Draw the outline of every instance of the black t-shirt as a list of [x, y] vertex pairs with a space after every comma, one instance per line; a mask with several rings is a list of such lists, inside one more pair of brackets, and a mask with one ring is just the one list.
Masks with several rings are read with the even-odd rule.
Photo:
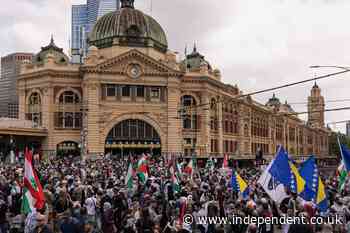
[[64, 212], [70, 208], [72, 207], [70, 202], [68, 200], [64, 200], [66, 201], [62, 203], [60, 200], [57, 200], [54, 206], [54, 208], [55, 212], [59, 214]]
[[138, 229], [138, 232], [143, 233], [150, 233], [154, 232], [152, 231], [154, 224], [150, 219], [146, 218], [147, 219], [142, 219], [138, 220], [136, 224], [136, 228]]
[[8, 208], [6, 204], [4, 203], [1, 204], [1, 200], [0, 202], [0, 224], [6, 223], [6, 216], [7, 210]]
[[34, 233], [53, 233], [53, 231], [46, 225], [41, 229], [43, 230], [39, 231], [38, 227], [35, 228], [33, 232]]

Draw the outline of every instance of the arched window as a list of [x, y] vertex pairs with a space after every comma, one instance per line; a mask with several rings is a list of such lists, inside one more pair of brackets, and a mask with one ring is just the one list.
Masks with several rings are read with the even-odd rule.
[[214, 111], [218, 110], [217, 109], [217, 106], [216, 101], [213, 97], [210, 102], [210, 109]]
[[212, 98], [210, 102], [210, 114], [211, 120], [210, 124], [211, 130], [216, 131], [218, 130], [218, 114], [217, 101], [214, 99], [216, 98]]
[[66, 90], [68, 91], [65, 91], [61, 94], [60, 95], [58, 99], [58, 103], [60, 106], [59, 111], [55, 113], [55, 127], [60, 129], [64, 128], [73, 129], [79, 129], [81, 128], [82, 118], [81, 107], [78, 105], [81, 103], [81, 99], [79, 95], [75, 92], [70, 90]]
[[248, 124], [245, 124], [244, 127], [244, 135], [245, 137], [249, 137], [249, 129]]
[[62, 104], [75, 104], [80, 103], [80, 99], [78, 95], [75, 92], [71, 91], [66, 91], [62, 93], [59, 98], [59, 103]]
[[184, 95], [181, 99], [181, 105], [184, 110], [184, 114], [182, 115], [183, 123], [183, 128], [186, 129], [197, 129], [198, 118], [197, 115], [197, 107], [196, 109], [197, 104], [195, 99], [193, 96], [189, 95]]
[[73, 121], [74, 123], [74, 113], [68, 112], [66, 112], [64, 116], [65, 116], [64, 121], [65, 119], [65, 127], [68, 128], [73, 128], [74, 124]]
[[39, 93], [37, 92], [33, 92], [29, 97], [28, 101], [27, 110], [25, 116], [26, 120], [29, 120], [33, 122], [33, 126], [36, 127], [40, 126], [41, 124], [41, 98]]
[[29, 98], [29, 105], [32, 105], [41, 104], [41, 99], [39, 93], [35, 92], [34, 93], [33, 92]]

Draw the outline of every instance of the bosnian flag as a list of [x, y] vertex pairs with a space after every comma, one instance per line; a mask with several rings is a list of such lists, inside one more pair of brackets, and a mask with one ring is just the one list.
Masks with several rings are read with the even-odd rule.
[[233, 190], [242, 195], [244, 199], [248, 198], [249, 196], [249, 189], [248, 185], [236, 171], [234, 171], [232, 172], [231, 183]]
[[31, 213], [35, 211], [35, 209], [39, 210], [43, 208], [45, 204], [45, 200], [43, 190], [38, 178], [38, 177], [32, 165], [32, 160], [33, 156], [31, 151], [30, 153], [26, 147], [25, 155], [24, 178], [24, 182], [22, 202], [22, 213], [26, 214]]
[[146, 183], [146, 182], [148, 178], [148, 167], [146, 155], [143, 155], [141, 159], [138, 161], [137, 170], [137, 174], [140, 179], [142, 183]]

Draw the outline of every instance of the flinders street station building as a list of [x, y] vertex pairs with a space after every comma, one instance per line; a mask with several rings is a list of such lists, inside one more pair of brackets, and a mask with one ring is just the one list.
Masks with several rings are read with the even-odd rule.
[[238, 87], [223, 83], [220, 70], [214, 68], [196, 48], [183, 60], [179, 61], [175, 52], [169, 49], [165, 32], [159, 23], [153, 18], [134, 8], [134, 0], [122, 0], [121, 9], [107, 14], [99, 19], [89, 37], [89, 49], [81, 64], [71, 64], [68, 57], [53, 41], [34, 56], [33, 60], [24, 64], [17, 85], [19, 97], [19, 119], [33, 122], [35, 126], [47, 134], [40, 141], [42, 150], [49, 154], [83, 153], [86, 157], [108, 153], [118, 156], [133, 154], [148, 153], [159, 155], [197, 156], [198, 158], [221, 157], [226, 153], [232, 158], [253, 158], [260, 149], [264, 155], [274, 155], [277, 146], [281, 144], [294, 156], [305, 156], [311, 154], [320, 157], [328, 155], [328, 138], [329, 132], [324, 123], [324, 99], [321, 94], [321, 89], [315, 84], [311, 91], [308, 101], [308, 122], [301, 121], [288, 103], [281, 103], [277, 96], [273, 95], [267, 103], [259, 103], [244, 95]]

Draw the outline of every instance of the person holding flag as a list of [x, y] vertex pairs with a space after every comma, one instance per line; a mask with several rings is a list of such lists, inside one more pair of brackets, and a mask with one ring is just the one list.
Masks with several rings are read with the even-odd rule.
[[350, 171], [350, 151], [347, 147], [346, 145], [340, 143], [340, 141], [338, 137], [338, 142], [340, 149], [341, 156], [342, 160], [340, 166], [339, 166], [337, 171], [338, 177], [338, 189], [341, 193], [343, 191], [348, 178], [348, 175]]
[[206, 165], [206, 167], [205, 168], [211, 172], [214, 170], [214, 163], [212, 159], [212, 157], [211, 157], [207, 160]]
[[174, 160], [170, 166], [169, 172], [170, 170], [171, 179], [173, 190], [176, 193], [180, 193], [181, 189], [180, 184], [178, 177], [176, 173], [176, 165]]
[[287, 154], [282, 146], [280, 146], [278, 150], [278, 152], [275, 159], [274, 158], [274, 162], [269, 169], [269, 172], [275, 179], [293, 192], [299, 194], [304, 191], [305, 187], [305, 181], [300, 175], [298, 170], [294, 164], [290, 161]]
[[184, 170], [184, 172], [190, 176], [191, 178], [192, 180], [193, 178], [194, 170], [196, 167], [196, 162], [194, 157], [192, 157], [192, 158]]
[[302, 176], [306, 183], [306, 185], [305, 190], [299, 195], [306, 201], [311, 201], [317, 206], [320, 211], [320, 212], [324, 213], [328, 211], [328, 199], [327, 199], [325, 187], [321, 178], [319, 174], [319, 170], [316, 163], [316, 158], [315, 160], [314, 156], [310, 156], [300, 167], [299, 171], [301, 176]]
[[241, 195], [242, 195], [243, 198], [246, 199], [249, 197], [249, 189], [248, 185], [237, 172], [238, 171], [234, 170], [232, 172], [231, 182], [232, 190]]
[[132, 162], [130, 162], [128, 168], [127, 174], [125, 178], [125, 184], [127, 187], [129, 191], [133, 189], [133, 179], [135, 175], [135, 174]]
[[257, 183], [261, 185], [261, 186], [264, 190], [269, 196], [272, 200], [279, 204], [286, 198], [288, 197], [284, 185], [280, 182], [274, 177], [272, 175], [270, 172], [270, 168], [272, 167], [276, 160], [272, 160], [260, 177]]
[[137, 174], [141, 182], [144, 184], [147, 182], [149, 176], [148, 173], [148, 163], [147, 158], [145, 154], [144, 153], [139, 161], [138, 160], [137, 167]]
[[228, 165], [229, 167], [228, 162], [228, 154], [224, 154], [223, 162], [222, 167], [224, 169], [228, 169]]
[[45, 204], [45, 200], [43, 190], [38, 177], [33, 167], [32, 162], [33, 157], [32, 152], [27, 149], [29, 148], [26, 148], [25, 153], [24, 176], [24, 183], [22, 201], [22, 211], [20, 211], [24, 214], [27, 214], [43, 209]]

